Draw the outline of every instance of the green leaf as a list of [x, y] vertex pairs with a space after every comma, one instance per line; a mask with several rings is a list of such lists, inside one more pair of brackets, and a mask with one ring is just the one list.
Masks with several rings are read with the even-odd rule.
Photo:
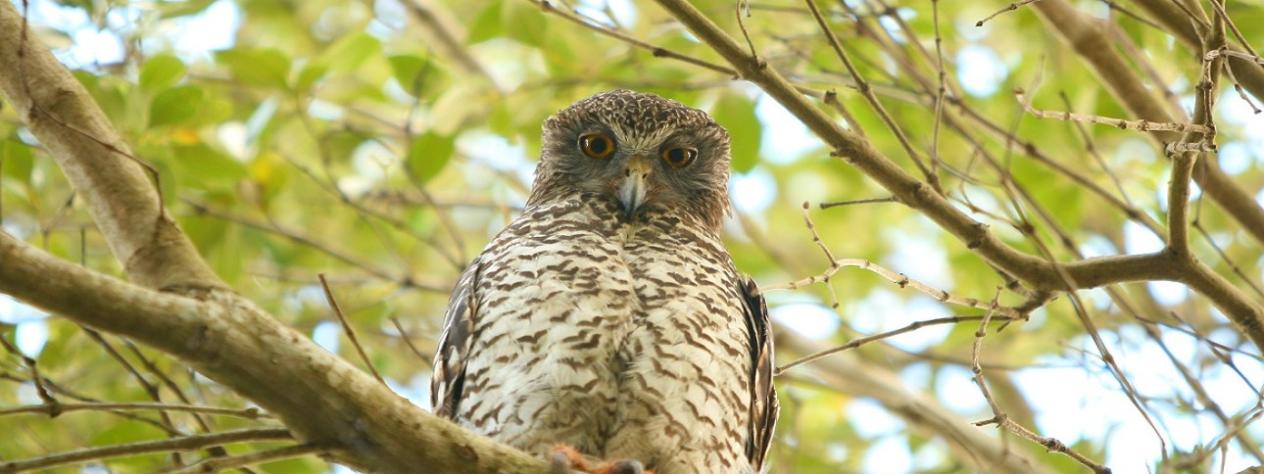
[[270, 462], [262, 464], [258, 467], [265, 472], [271, 474], [284, 474], [306, 472], [322, 472], [322, 466], [318, 458], [312, 457], [304, 457]]
[[548, 24], [543, 12], [527, 2], [516, 1], [504, 2], [501, 16], [504, 35], [525, 44], [538, 47], [542, 46], [547, 32]]
[[166, 125], [182, 123], [198, 115], [203, 101], [204, 93], [200, 87], [192, 85], [186, 85], [165, 90], [155, 96], [150, 106], [149, 117], [149, 127], [154, 128]]
[[254, 85], [281, 88], [286, 88], [291, 61], [289, 57], [281, 51], [273, 48], [255, 49], [240, 48], [236, 49], [218, 51], [215, 55], [217, 62], [226, 66], [233, 72], [234, 77], [243, 82]]
[[407, 162], [408, 170], [418, 182], [425, 183], [439, 174], [448, 162], [454, 150], [454, 141], [452, 137], [440, 135], [432, 132], [428, 132], [414, 138], [407, 156]]
[[358, 32], [343, 37], [330, 46], [318, 61], [336, 71], [350, 71], [355, 69], [371, 56], [381, 51], [381, 44], [379, 40], [363, 32]]
[[148, 91], [155, 91], [165, 89], [177, 83], [185, 74], [187, 69], [184, 63], [173, 55], [163, 54], [148, 59], [143, 66], [140, 73], [139, 84], [142, 89]]
[[28, 183], [34, 166], [34, 161], [30, 147], [15, 139], [10, 139], [0, 142], [0, 163], [3, 167], [3, 175], [16, 179], [24, 183]]
[[319, 63], [308, 63], [303, 67], [298, 76], [295, 89], [300, 92], [306, 92], [310, 90], [314, 84], [324, 78], [329, 69], [327, 65]]
[[713, 115], [718, 123], [726, 128], [731, 138], [731, 147], [730, 151], [733, 169], [738, 172], [746, 172], [751, 170], [758, 162], [761, 139], [761, 126], [755, 114], [755, 103], [745, 96], [737, 93], [731, 93], [722, 96], [715, 106]]
[[394, 55], [389, 58], [395, 78], [403, 88], [411, 94], [415, 93], [416, 88], [423, 85], [418, 78], [424, 73], [429, 66], [428, 59], [413, 55]]
[[180, 181], [186, 186], [202, 189], [206, 189], [218, 185], [231, 185], [248, 176], [248, 172], [245, 165], [222, 153], [204, 144], [173, 147], [175, 165], [180, 176]]
[[471, 25], [466, 41], [470, 44], [475, 44], [499, 36], [500, 31], [502, 4], [501, 0], [495, 0], [487, 5], [478, 15]]

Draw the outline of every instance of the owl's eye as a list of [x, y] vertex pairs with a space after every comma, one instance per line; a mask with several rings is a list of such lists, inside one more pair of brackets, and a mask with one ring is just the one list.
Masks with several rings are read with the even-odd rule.
[[697, 157], [697, 150], [692, 148], [687, 148], [677, 147], [665, 149], [661, 152], [661, 159], [668, 164], [675, 168], [681, 168], [690, 164]]
[[610, 137], [603, 133], [598, 132], [581, 135], [579, 139], [579, 146], [581, 150], [586, 156], [596, 159], [603, 159], [612, 155], [615, 150], [615, 146], [614, 142]]

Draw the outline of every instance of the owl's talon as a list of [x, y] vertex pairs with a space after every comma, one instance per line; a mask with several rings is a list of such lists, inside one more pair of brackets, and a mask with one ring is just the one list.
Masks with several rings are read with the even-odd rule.
[[569, 474], [574, 471], [590, 472], [588, 462], [582, 453], [572, 446], [563, 443], [555, 446], [550, 453], [550, 463], [552, 474]]
[[610, 464], [609, 474], [645, 474], [645, 470], [643, 465], [640, 461], [634, 460], [623, 460]]

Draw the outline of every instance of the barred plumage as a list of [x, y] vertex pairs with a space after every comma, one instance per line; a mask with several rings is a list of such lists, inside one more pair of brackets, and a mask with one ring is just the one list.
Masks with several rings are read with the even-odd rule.
[[[551, 118], [545, 125], [543, 156], [526, 210], [494, 239], [461, 278], [450, 303], [436, 360], [431, 396], [436, 412], [482, 434], [532, 452], [542, 453], [563, 442], [591, 456], [606, 459], [636, 459], [659, 474], [708, 472], [749, 473], [760, 470], [778, 410], [772, 382], [772, 342], [766, 308], [753, 282], [737, 272], [717, 233], [727, 207], [728, 135], [703, 112], [648, 94], [616, 90], [581, 101]], [[618, 150], [609, 158], [591, 158], [576, 148], [580, 135], [606, 133]], [[658, 157], [671, 147], [688, 147], [697, 157], [685, 166], [670, 165]]]

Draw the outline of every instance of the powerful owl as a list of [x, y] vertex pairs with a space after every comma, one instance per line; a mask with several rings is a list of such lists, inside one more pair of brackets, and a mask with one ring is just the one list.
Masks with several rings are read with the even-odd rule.
[[[497, 235], [461, 277], [451, 297], [436, 358], [431, 394], [435, 412], [496, 440], [592, 472], [638, 472], [644, 469], [660, 474], [755, 473], [762, 468], [779, 408], [772, 382], [773, 343], [766, 307], [753, 281], [738, 273], [718, 234], [728, 209], [729, 137], [705, 112], [650, 94], [617, 89], [584, 99], [555, 114], [544, 123], [541, 158], [524, 212]], [[613, 462], [585, 464], [591, 458]]]

